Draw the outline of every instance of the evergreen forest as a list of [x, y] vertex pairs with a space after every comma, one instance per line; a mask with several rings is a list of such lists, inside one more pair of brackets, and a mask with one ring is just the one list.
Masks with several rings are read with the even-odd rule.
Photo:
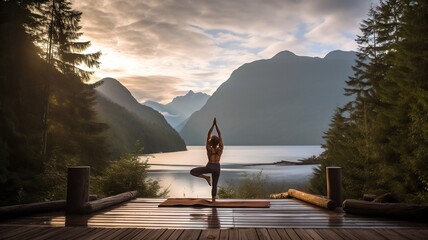
[[428, 203], [428, 80], [427, 76], [428, 66], [428, 2], [419, 0], [385, 0], [369, 10], [367, 17], [360, 25], [361, 34], [355, 38], [358, 45], [357, 59], [353, 69], [355, 74], [349, 77], [345, 94], [354, 99], [336, 110], [329, 127], [324, 136], [325, 142], [322, 146], [324, 150], [319, 158], [322, 164], [316, 171], [315, 176], [311, 181], [311, 190], [316, 193], [326, 194], [325, 166], [342, 166], [345, 198], [362, 198], [364, 193], [375, 194], [392, 193], [399, 201], [415, 203]]

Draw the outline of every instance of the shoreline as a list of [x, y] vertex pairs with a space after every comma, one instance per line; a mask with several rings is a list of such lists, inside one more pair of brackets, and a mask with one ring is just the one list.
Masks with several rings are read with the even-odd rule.
[[278, 162], [270, 163], [263, 163], [247, 164], [243, 166], [256, 166], [267, 165], [286, 166], [292, 166], [311, 165], [318, 165], [321, 163], [314, 157], [309, 157], [311, 158], [304, 159], [300, 159], [296, 161], [292, 161], [282, 160]]

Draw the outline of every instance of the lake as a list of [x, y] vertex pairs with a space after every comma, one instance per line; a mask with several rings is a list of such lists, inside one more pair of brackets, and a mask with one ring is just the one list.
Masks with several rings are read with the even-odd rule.
[[[262, 174], [267, 177], [270, 183], [295, 188], [304, 187], [312, 175], [315, 165], [285, 166], [269, 165], [282, 160], [295, 161], [315, 155], [317, 156], [322, 152], [322, 148], [317, 145], [315, 146], [225, 146], [221, 161], [221, 174], [219, 182], [219, 186], [225, 185], [228, 182], [235, 182], [245, 177], [245, 174], [256, 174], [262, 171]], [[187, 146], [188, 151], [155, 154], [142, 156], [142, 160], [148, 159], [148, 164], [151, 166], [148, 173], [149, 178], [158, 180], [163, 188], [169, 187], [169, 197], [210, 197], [211, 192], [211, 188], [204, 179], [193, 177], [189, 173], [192, 168], [199, 166], [204, 166], [207, 162], [207, 158], [205, 146]], [[267, 164], [265, 165], [252, 165], [254, 164]]]

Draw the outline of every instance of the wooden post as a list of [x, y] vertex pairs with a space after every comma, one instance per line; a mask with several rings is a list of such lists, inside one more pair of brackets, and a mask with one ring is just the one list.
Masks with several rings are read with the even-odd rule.
[[74, 214], [79, 213], [83, 210], [84, 206], [89, 200], [89, 186], [90, 166], [77, 166], [68, 168], [67, 191], [66, 214]]
[[336, 202], [337, 206], [341, 206], [343, 201], [342, 194], [342, 171], [341, 167], [327, 167], [326, 169], [327, 189], [327, 197], [332, 200]]

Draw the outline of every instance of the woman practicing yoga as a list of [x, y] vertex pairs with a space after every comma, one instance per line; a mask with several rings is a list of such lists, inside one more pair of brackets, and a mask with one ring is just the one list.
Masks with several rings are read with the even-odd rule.
[[[217, 190], [217, 184], [219, 179], [220, 173], [220, 159], [223, 152], [223, 143], [221, 135], [220, 130], [217, 125], [216, 118], [214, 118], [213, 123], [210, 129], [209, 129], [206, 141], [206, 147], [208, 159], [208, 164], [204, 167], [198, 167], [191, 170], [190, 173], [194, 176], [204, 178], [212, 188], [211, 194], [212, 196], [212, 202], [215, 202], [216, 198]], [[215, 126], [218, 136], [211, 135]], [[211, 177], [203, 174], [211, 173]], [[212, 177], [212, 183], [210, 182]]]

